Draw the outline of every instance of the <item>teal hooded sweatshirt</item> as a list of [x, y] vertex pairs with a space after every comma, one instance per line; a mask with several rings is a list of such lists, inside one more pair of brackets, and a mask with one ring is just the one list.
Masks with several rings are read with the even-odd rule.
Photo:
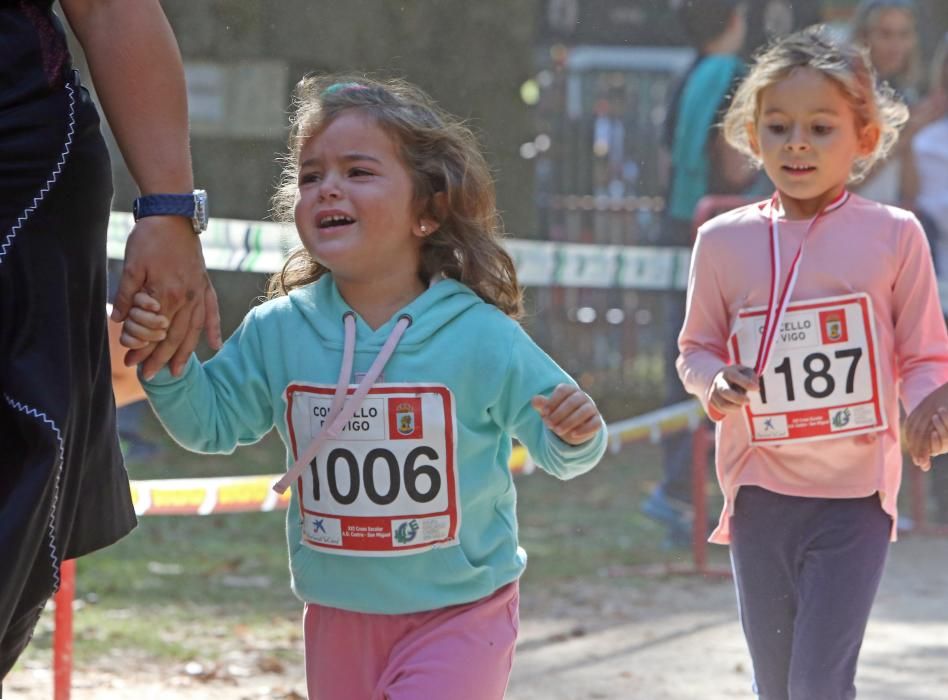
[[[431, 610], [481, 599], [521, 576], [527, 556], [518, 543], [515, 487], [508, 465], [513, 437], [522, 442], [537, 465], [558, 478], [569, 479], [593, 468], [606, 449], [606, 429], [582, 445], [570, 446], [548, 430], [530, 403], [535, 394], [549, 395], [558, 384], [574, 382], [515, 322], [456, 280], [439, 280], [375, 331], [358, 318], [340, 295], [330, 274], [317, 281], [254, 308], [216, 356], [202, 364], [193, 355], [179, 379], [164, 370], [143, 385], [166, 430], [185, 448], [206, 453], [231, 453], [238, 445], [254, 443], [275, 426], [287, 447], [287, 468], [324, 426], [338, 382], [351, 395], [402, 316], [411, 321], [369, 394], [336, 438], [327, 441], [293, 486], [286, 521], [293, 590], [303, 601], [357, 612], [399, 614]], [[344, 315], [356, 317], [352, 377], [340, 378], [345, 346]]]

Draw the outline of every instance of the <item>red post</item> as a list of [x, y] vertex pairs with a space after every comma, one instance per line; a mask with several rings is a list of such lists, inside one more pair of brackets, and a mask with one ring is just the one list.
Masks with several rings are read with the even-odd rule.
[[53, 671], [54, 691], [54, 700], [69, 700], [71, 691], [72, 652], [73, 644], [73, 602], [75, 591], [75, 560], [68, 560], [63, 562], [60, 571], [61, 580], [60, 587], [55, 596], [55, 618]]
[[706, 489], [707, 456], [710, 447], [709, 442], [709, 428], [702, 422], [692, 434], [692, 493], [693, 515], [692, 549], [695, 568], [698, 574], [704, 574], [707, 570], [707, 543], [706, 522], [707, 524]]

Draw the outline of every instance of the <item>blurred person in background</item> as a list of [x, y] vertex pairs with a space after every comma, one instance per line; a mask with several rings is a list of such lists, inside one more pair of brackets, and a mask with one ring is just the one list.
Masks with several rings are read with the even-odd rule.
[[940, 110], [936, 101], [922, 98], [923, 71], [917, 31], [918, 18], [916, 4], [911, 0], [863, 0], [856, 9], [850, 27], [850, 39], [867, 49], [878, 80], [890, 85], [910, 109], [910, 119], [904, 128], [897, 146], [885, 161], [881, 162], [854, 191], [864, 197], [883, 203], [911, 208], [917, 195], [918, 179], [911, 147], [914, 134], [938, 117]]
[[[691, 248], [693, 240], [693, 218], [698, 201], [706, 195], [740, 193], [750, 185], [756, 174], [746, 158], [727, 144], [717, 126], [727, 109], [733, 89], [745, 73], [741, 56], [747, 30], [747, 3], [737, 0], [686, 0], [679, 9], [681, 21], [698, 55], [681, 80], [669, 106], [664, 141], [671, 155], [671, 170], [661, 245]], [[692, 507], [691, 488], [692, 442], [690, 433], [682, 431], [663, 440], [663, 479], [641, 506], [643, 512], [666, 527], [665, 547], [686, 547], [691, 541]], [[688, 399], [671, 359], [677, 356], [677, 338], [685, 313], [685, 292], [666, 293], [664, 314], [665, 332], [665, 405]]]
[[912, 152], [918, 178], [917, 192], [913, 209], [919, 214], [927, 228], [937, 271], [941, 273], [948, 272], [948, 190], [948, 33], [942, 39], [933, 57], [931, 69], [930, 93], [927, 99], [935, 116], [931, 122], [919, 130], [912, 142]]
[[[937, 116], [930, 124], [919, 130], [912, 142], [912, 151], [918, 176], [918, 191], [914, 208], [926, 229], [931, 246], [937, 272], [943, 276], [948, 270], [948, 34], [945, 34], [936, 50], [932, 61], [929, 100], [937, 112]], [[932, 459], [932, 493], [936, 510], [935, 516], [938, 521], [948, 524], [948, 454]]]
[[[106, 237], [112, 192], [109, 156], [99, 128], [99, 113], [72, 63], [61, 22], [53, 13], [53, 0], [0, 0], [0, 251], [0, 442], [4, 455], [0, 489], [0, 683], [24, 650], [48, 598], [59, 588], [61, 562], [108, 546], [128, 533], [136, 524], [128, 481], [116, 435], [106, 315]], [[61, 0], [60, 5], [87, 57], [103, 108], [141, 193], [193, 195], [184, 76], [176, 42], [158, 1], [110, 2], [103, 0]], [[135, 226], [127, 243], [125, 272], [117, 295], [115, 321], [123, 320], [133, 294], [144, 286], [159, 298], [172, 323], [163, 339], [131, 354], [130, 363], [142, 361], [148, 373], [169, 362], [179, 371], [206, 323], [211, 345], [220, 345], [216, 301], [191, 219], [179, 213], [141, 219]]]

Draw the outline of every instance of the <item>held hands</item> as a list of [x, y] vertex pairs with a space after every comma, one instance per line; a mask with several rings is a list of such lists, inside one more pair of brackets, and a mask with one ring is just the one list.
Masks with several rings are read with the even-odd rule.
[[570, 384], [559, 384], [548, 398], [538, 394], [532, 400], [532, 405], [543, 419], [545, 425], [562, 440], [572, 445], [582, 444], [596, 435], [602, 426], [600, 413], [591, 398], [579, 388]]
[[160, 313], [160, 304], [145, 292], [137, 292], [132, 299], [133, 306], [128, 311], [125, 322], [122, 326], [121, 334], [119, 341], [121, 345], [134, 351], [165, 340], [170, 319]]
[[746, 393], [750, 391], [759, 391], [758, 377], [751, 368], [741, 365], [730, 365], [721, 370], [713, 379], [708, 399], [710, 407], [722, 414], [728, 414], [739, 410], [749, 403], [750, 400]]
[[944, 384], [923, 400], [908, 417], [905, 424], [905, 435], [908, 449], [915, 464], [924, 470], [928, 470], [931, 464], [930, 458], [935, 455], [948, 452], [948, 384]]
[[[137, 292], [144, 292], [158, 303], [169, 321], [160, 340], [155, 340], [156, 333], [139, 334], [143, 329], [160, 330], [153, 326], [141, 325], [143, 321], [133, 319], [139, 326], [132, 331], [127, 325], [123, 336], [123, 345], [132, 348], [125, 358], [125, 365], [143, 364], [142, 373], [148, 379], [170, 361], [172, 373], [179, 376], [190, 354], [196, 346], [202, 329], [206, 330], [209, 344], [216, 350], [221, 346], [220, 324], [217, 298], [206, 272], [200, 241], [186, 218], [177, 216], [156, 216], [142, 219], [136, 223], [126, 245], [125, 265], [114, 305], [112, 320], [118, 322], [127, 320]], [[126, 335], [131, 340], [148, 341], [132, 346], [125, 342]]]

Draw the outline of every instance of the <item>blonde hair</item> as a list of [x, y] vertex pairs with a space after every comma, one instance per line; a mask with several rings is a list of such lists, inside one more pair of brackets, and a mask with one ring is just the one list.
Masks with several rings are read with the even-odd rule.
[[[511, 317], [518, 318], [523, 314], [522, 296], [512, 259], [501, 245], [502, 231], [491, 173], [473, 132], [458, 120], [440, 109], [422, 90], [404, 81], [330, 76], [307, 76], [297, 84], [292, 107], [287, 153], [282, 159], [283, 169], [281, 181], [272, 199], [272, 214], [277, 221], [292, 222], [298, 186], [299, 158], [305, 143], [345, 112], [355, 111], [367, 115], [392, 138], [411, 177], [415, 204], [422, 213], [438, 221], [438, 229], [423, 240], [419, 276], [426, 283], [439, 274], [458, 280]], [[293, 289], [313, 282], [329, 271], [300, 246], [292, 252], [281, 271], [270, 278], [267, 298], [284, 295]]]
[[879, 128], [880, 136], [874, 150], [868, 155], [859, 157], [854, 161], [849, 182], [860, 182], [877, 162], [885, 158], [897, 141], [899, 131], [908, 119], [908, 110], [889, 86], [877, 84], [866, 50], [855, 45], [835, 42], [824, 27], [811, 27], [780, 39], [759, 53], [749, 73], [738, 88], [723, 121], [723, 131], [728, 143], [747, 156], [760, 168], [761, 160], [751, 145], [747, 126], [758, 121], [762, 91], [786, 78], [800, 68], [810, 68], [818, 71], [837, 86], [848, 101], [856, 118], [857, 131], [873, 124]]

